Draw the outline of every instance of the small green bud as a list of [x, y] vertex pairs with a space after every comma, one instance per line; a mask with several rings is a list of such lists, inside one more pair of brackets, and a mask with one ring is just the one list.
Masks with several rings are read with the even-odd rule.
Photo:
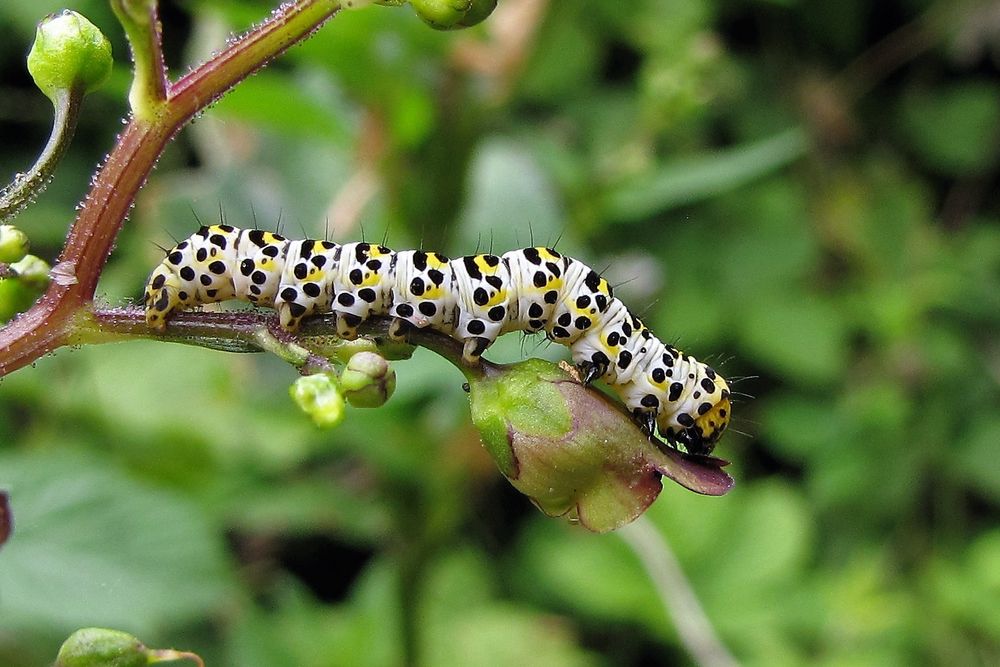
[[2, 278], [0, 282], [0, 324], [7, 322], [17, 314], [26, 311], [36, 301], [38, 292], [23, 284], [16, 278]]
[[134, 636], [121, 631], [99, 628], [85, 628], [75, 632], [63, 643], [56, 660], [55, 667], [142, 667], [149, 664], [149, 656], [146, 647]]
[[693, 491], [709, 495], [722, 495], [731, 488], [733, 481], [720, 467], [726, 463], [718, 459], [692, 459], [647, 438], [620, 405], [593, 388], [586, 387], [567, 372], [549, 362], [531, 359], [507, 366], [496, 366], [483, 362], [484, 377], [470, 378], [470, 398], [473, 419], [485, 446], [509, 481], [549, 516], [563, 516], [596, 532], [615, 529], [637, 518], [658, 496], [663, 475]]
[[471, 6], [458, 25], [462, 27], [471, 27], [481, 22], [490, 16], [497, 6], [497, 0], [472, 0]]
[[0, 262], [9, 264], [20, 260], [26, 256], [29, 249], [29, 242], [27, 236], [20, 230], [10, 225], [0, 225]]
[[289, 389], [290, 395], [300, 409], [307, 413], [318, 427], [325, 428], [335, 426], [343, 420], [345, 411], [345, 400], [338, 385], [336, 377], [327, 373], [319, 373], [298, 378]]
[[28, 69], [39, 89], [55, 102], [60, 91], [78, 89], [84, 93], [92, 91], [105, 82], [110, 75], [112, 66], [111, 45], [99, 29], [83, 16], [71, 10], [64, 10], [44, 18], [38, 25], [35, 39], [27, 59]]
[[472, 4], [472, 0], [410, 0], [411, 5], [418, 16], [426, 23], [435, 29], [446, 30], [462, 27], [461, 22], [465, 17]]
[[361, 352], [352, 356], [340, 377], [340, 383], [346, 398], [352, 406], [362, 408], [371, 408], [383, 406], [393, 393], [396, 385], [395, 372], [384, 357], [374, 352]]
[[20, 260], [10, 265], [10, 268], [16, 272], [18, 281], [27, 286], [40, 291], [46, 288], [49, 283], [49, 276], [51, 268], [48, 263], [36, 256], [32, 255], [26, 255]]

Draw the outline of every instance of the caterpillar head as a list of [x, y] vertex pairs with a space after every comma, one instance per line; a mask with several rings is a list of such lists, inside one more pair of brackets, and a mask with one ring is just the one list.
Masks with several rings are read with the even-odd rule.
[[660, 430], [671, 443], [682, 444], [690, 454], [709, 455], [728, 426], [731, 416], [731, 395], [728, 383], [709, 366], [698, 363], [699, 367], [692, 390], [688, 392], [686, 399], [681, 401], [678, 411], [672, 414], [664, 413], [661, 418]]

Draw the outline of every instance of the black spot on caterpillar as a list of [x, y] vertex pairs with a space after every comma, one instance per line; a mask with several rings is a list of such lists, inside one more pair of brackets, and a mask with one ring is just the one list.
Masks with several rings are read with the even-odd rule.
[[218, 225], [202, 229], [173, 248], [151, 274], [144, 295], [147, 325], [163, 331], [171, 314], [200, 304], [236, 298], [276, 309], [283, 329], [295, 330], [304, 316], [330, 312], [337, 314], [337, 334], [349, 340], [357, 336], [357, 327], [373, 314], [396, 318], [390, 333], [403, 338], [408, 327], [430, 328], [463, 342], [465, 363], [473, 364], [498, 335], [513, 331], [544, 331], [550, 339], [568, 346], [585, 382], [601, 378], [614, 389], [648, 435], [656, 428], [669, 441], [697, 454], [709, 454], [729, 423], [731, 408], [729, 385], [712, 368], [660, 341], [613, 294], [608, 282], [584, 263], [544, 247], [513, 250], [502, 255], [473, 255], [452, 260], [431, 251], [398, 251], [366, 243], [337, 244], [313, 240], [289, 240], [277, 234]]

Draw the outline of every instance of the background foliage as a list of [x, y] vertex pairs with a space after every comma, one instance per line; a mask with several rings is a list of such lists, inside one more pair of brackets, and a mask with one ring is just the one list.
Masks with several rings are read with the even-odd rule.
[[[388, 240], [397, 249], [420, 245], [456, 254], [558, 240], [560, 248], [606, 271], [656, 332], [742, 379], [737, 430], [721, 442], [739, 486], [725, 498], [703, 498], [669, 487], [648, 514], [673, 547], [722, 639], [745, 664], [997, 664], [1000, 660], [1000, 409], [1000, 197], [1000, 10], [994, 1], [637, 0], [633, 2], [502, 0], [500, 12], [474, 31], [437, 34], [404, 9], [372, 8], [340, 15], [311, 40], [239, 87], [178, 137], [144, 190], [103, 277], [102, 297], [112, 304], [136, 299], [160, 250], [222, 212], [233, 225], [281, 225], [288, 234]], [[286, 398], [293, 371], [276, 361], [150, 342], [61, 352], [0, 382], [0, 482], [11, 490], [17, 533], [0, 555], [0, 664], [46, 665], [67, 633], [85, 624], [118, 627], [153, 643], [197, 650], [213, 665], [394, 665], [409, 653], [425, 664], [683, 664], [689, 660], [636, 558], [616, 535], [596, 536], [543, 517], [507, 486], [477, 444], [457, 373], [428, 353], [397, 365], [400, 389], [386, 408], [351, 415], [335, 432], [317, 432]], [[105, 2], [71, 2], [110, 36], [118, 64], [111, 85], [88, 99], [77, 139], [49, 192], [17, 219], [39, 254], [52, 260], [94, 167], [114, 140], [128, 83], [125, 42]], [[48, 134], [49, 103], [31, 84], [22, 64], [37, 20], [60, 5], [48, 0], [9, 0], [0, 6], [0, 173], [24, 170]], [[163, 3], [169, 65], [178, 73], [269, 10], [269, 3], [191, 0]], [[508, 335], [490, 357], [563, 356], [564, 349]]]

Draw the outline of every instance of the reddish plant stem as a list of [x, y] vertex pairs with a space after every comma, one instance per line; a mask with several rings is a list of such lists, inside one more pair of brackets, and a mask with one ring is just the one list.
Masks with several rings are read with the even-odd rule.
[[161, 104], [155, 118], [148, 122], [132, 118], [119, 138], [108, 159], [100, 169], [72, 227], [53, 272], [55, 278], [45, 295], [30, 309], [0, 331], [0, 376], [21, 368], [66, 343], [72, 331], [74, 314], [91, 301], [100, 275], [116, 237], [136, 196], [168, 142], [185, 123], [236, 84], [315, 30], [340, 9], [340, 3], [333, 0], [300, 0], [274, 13], [263, 23], [168, 88], [167, 100]]

